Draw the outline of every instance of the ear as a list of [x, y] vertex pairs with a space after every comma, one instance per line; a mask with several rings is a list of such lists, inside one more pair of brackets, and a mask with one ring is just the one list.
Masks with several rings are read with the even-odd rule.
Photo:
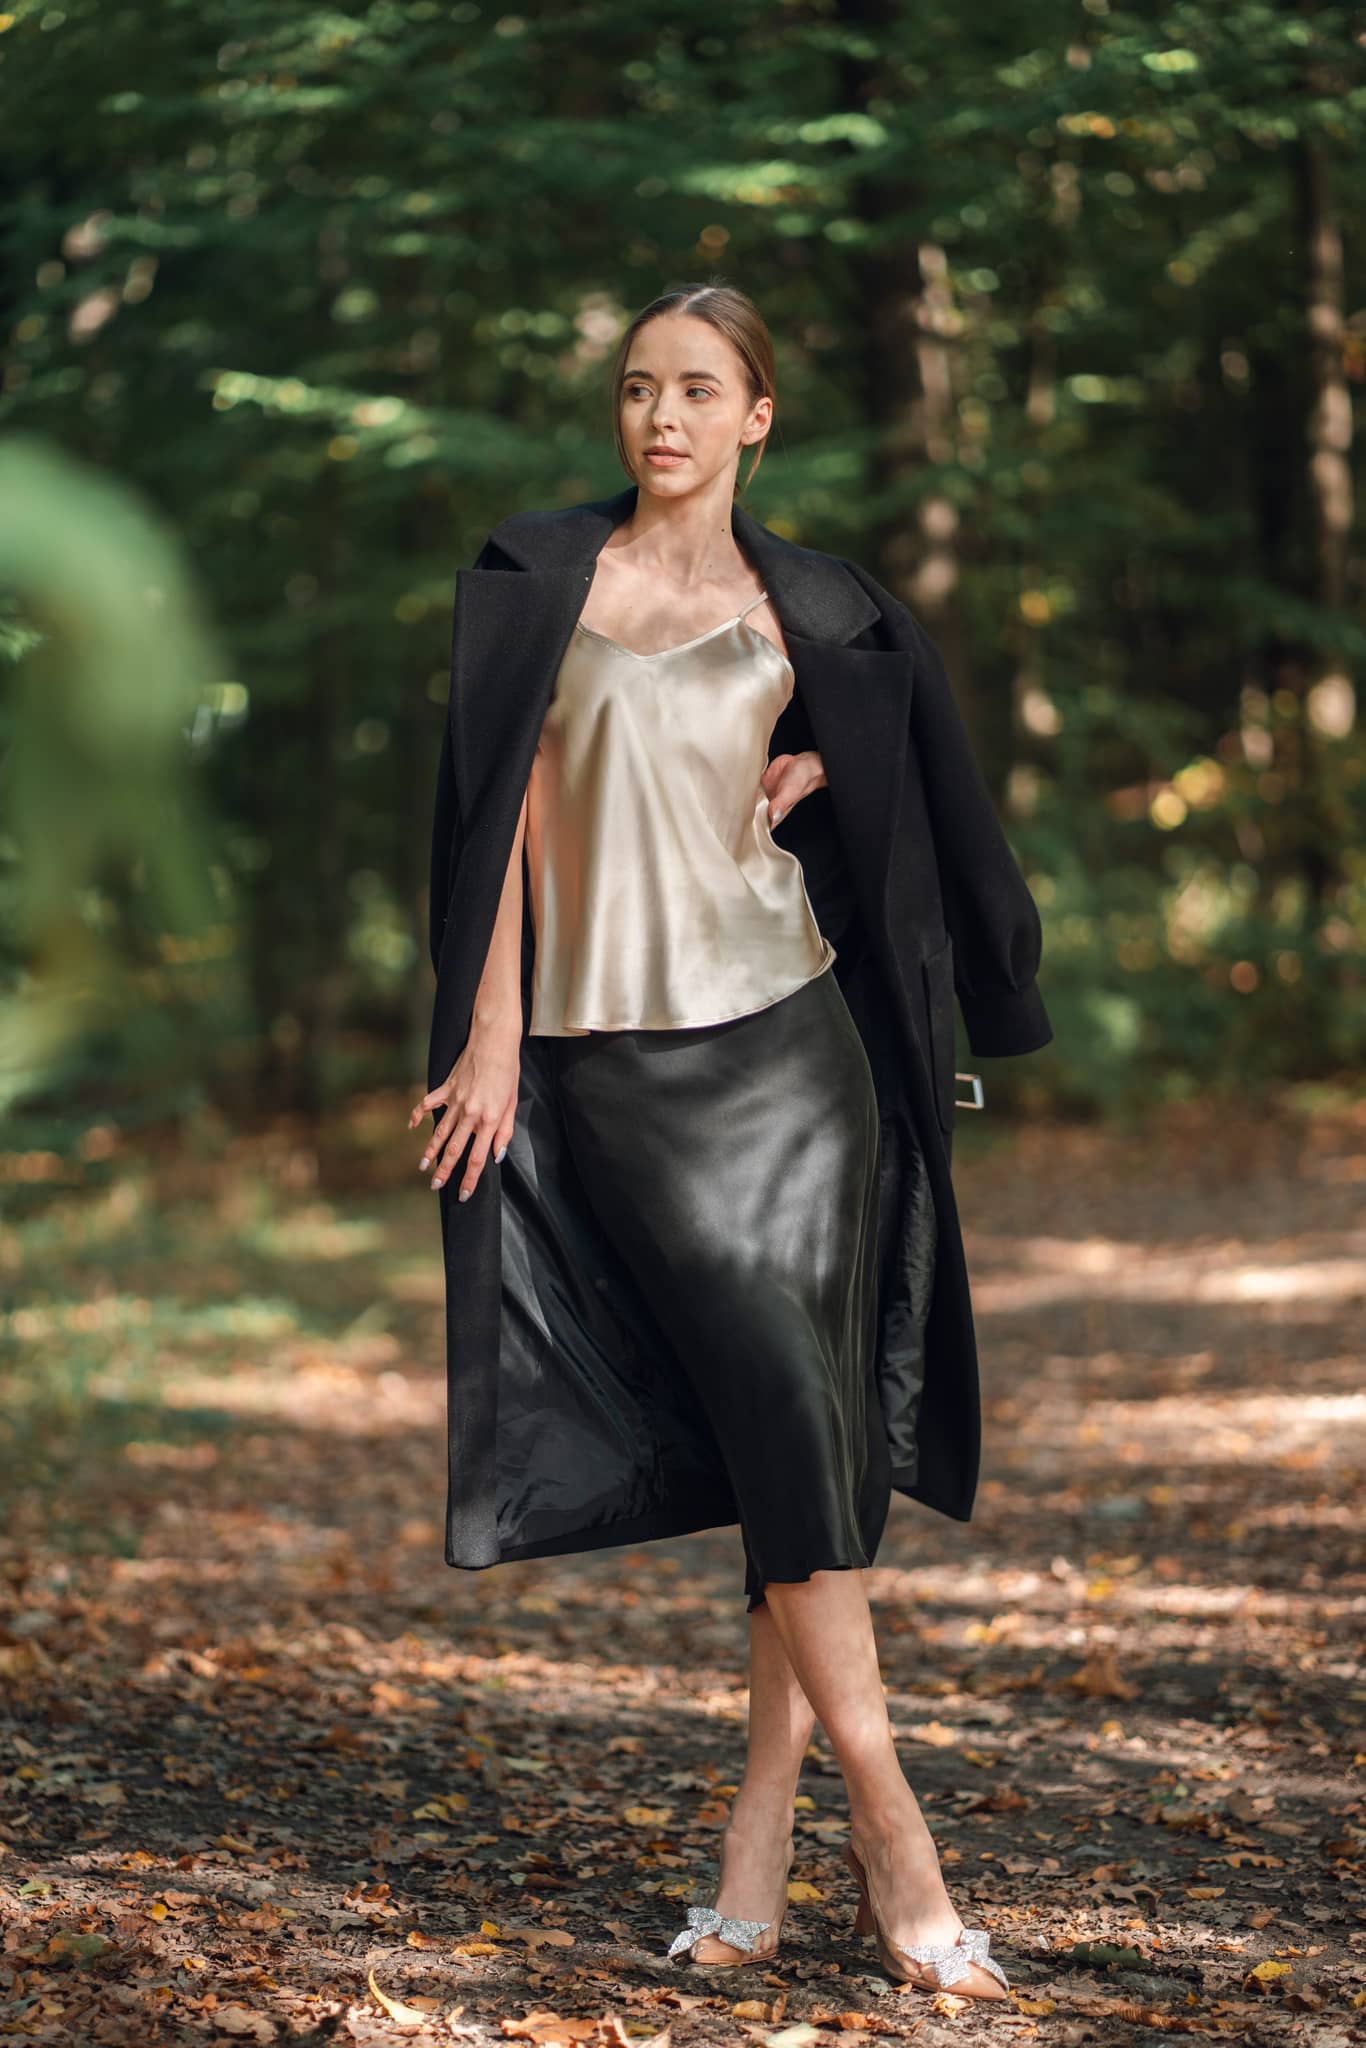
[[748, 445], [765, 438], [771, 426], [773, 405], [772, 397], [764, 395], [755, 401], [745, 429], [741, 437], [741, 445]]

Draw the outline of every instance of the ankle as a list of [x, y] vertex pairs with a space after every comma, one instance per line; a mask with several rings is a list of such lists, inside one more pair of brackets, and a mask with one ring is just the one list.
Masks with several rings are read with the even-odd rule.
[[903, 1797], [881, 1800], [874, 1805], [860, 1807], [851, 1802], [850, 1815], [850, 1839], [854, 1849], [864, 1855], [884, 1856], [894, 1850], [917, 1850], [930, 1843], [929, 1831], [914, 1795], [906, 1785]]
[[793, 1831], [795, 1815], [794, 1795], [769, 1792], [753, 1792], [746, 1794], [743, 1790], [734, 1797], [727, 1827], [738, 1838], [788, 1837]]

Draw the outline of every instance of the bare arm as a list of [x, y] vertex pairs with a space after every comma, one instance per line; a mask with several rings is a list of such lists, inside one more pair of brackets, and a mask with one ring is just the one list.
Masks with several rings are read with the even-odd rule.
[[523, 920], [523, 848], [527, 816], [527, 798], [524, 794], [486, 961], [474, 1001], [471, 1034], [507, 1035], [520, 1044], [522, 1021], [521, 964]]
[[438, 1189], [456, 1168], [467, 1142], [472, 1140], [459, 1189], [460, 1200], [468, 1199], [479, 1179], [491, 1148], [499, 1164], [512, 1135], [518, 1096], [523, 1019], [521, 977], [523, 914], [523, 855], [527, 802], [524, 794], [485, 964], [475, 997], [470, 1031], [465, 1046], [444, 1083], [424, 1096], [410, 1118], [410, 1128], [430, 1109], [438, 1119], [421, 1161], [423, 1170], [441, 1153], [430, 1185]]

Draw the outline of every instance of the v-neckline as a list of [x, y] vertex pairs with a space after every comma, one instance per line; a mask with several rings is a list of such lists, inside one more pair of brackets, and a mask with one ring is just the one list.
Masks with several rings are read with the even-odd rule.
[[[628, 648], [618, 641], [585, 624], [582, 620], [576, 621], [576, 629], [598, 639], [622, 654], [639, 661], [650, 661], [688, 650], [712, 638], [738, 624], [747, 624], [746, 613], [755, 608], [768, 596], [765, 589], [737, 614], [705, 632], [670, 648], [644, 653]], [[752, 627], [747, 627], [749, 631], [764, 641], [786, 662], [787, 658], [781, 654], [775, 643]]]

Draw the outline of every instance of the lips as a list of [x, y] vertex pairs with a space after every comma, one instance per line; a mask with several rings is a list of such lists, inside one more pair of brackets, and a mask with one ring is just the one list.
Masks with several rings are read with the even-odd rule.
[[649, 448], [645, 452], [647, 457], [653, 459], [662, 459], [681, 460], [686, 459], [683, 451], [666, 447]]

